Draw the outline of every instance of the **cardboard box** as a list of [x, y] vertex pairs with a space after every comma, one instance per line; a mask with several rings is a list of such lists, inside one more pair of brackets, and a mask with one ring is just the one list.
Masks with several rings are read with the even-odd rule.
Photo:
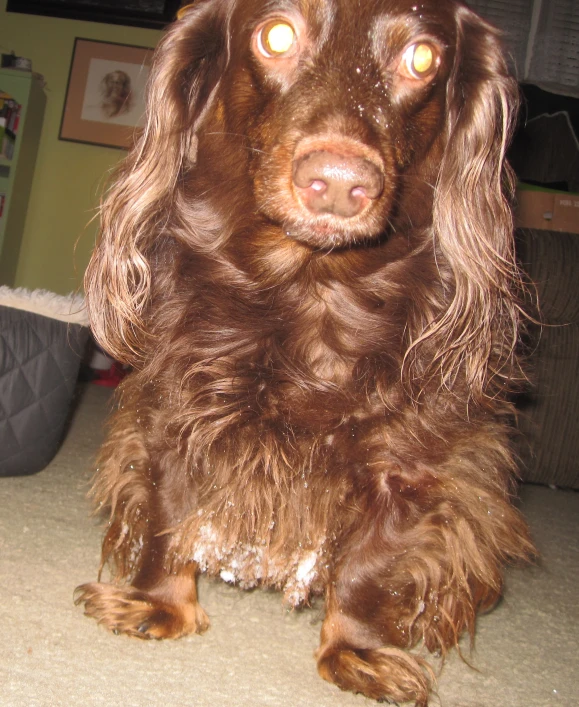
[[574, 233], [579, 234], [579, 194], [564, 192], [542, 188], [531, 185], [520, 183], [517, 188], [516, 194], [515, 223], [518, 228], [527, 228]]

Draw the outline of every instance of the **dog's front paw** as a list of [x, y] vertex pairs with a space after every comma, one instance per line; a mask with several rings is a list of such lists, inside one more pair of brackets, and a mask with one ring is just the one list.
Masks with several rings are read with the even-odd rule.
[[397, 648], [387, 647], [372, 649], [337, 647], [329, 647], [318, 658], [318, 671], [323, 678], [336, 684], [341, 689], [363, 694], [379, 701], [392, 703], [414, 702], [417, 707], [426, 707], [428, 700], [428, 696], [434, 681], [434, 674], [432, 668], [422, 660]]
[[191, 633], [202, 633], [208, 629], [209, 621], [201, 606], [196, 602], [171, 603], [160, 599], [150, 592], [142, 591], [130, 586], [124, 587], [101, 583], [90, 583], [79, 586], [75, 591], [75, 605], [84, 604], [85, 615], [95, 618], [101, 624], [114, 633], [122, 633], [144, 639], [178, 638]]

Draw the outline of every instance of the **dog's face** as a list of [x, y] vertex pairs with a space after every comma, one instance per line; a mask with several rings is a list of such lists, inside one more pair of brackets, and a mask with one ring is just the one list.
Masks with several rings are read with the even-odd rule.
[[206, 142], [214, 149], [214, 133], [220, 131], [236, 137], [228, 143], [228, 150], [236, 149], [242, 162], [248, 162], [259, 212], [284, 228], [288, 236], [319, 248], [340, 246], [381, 235], [387, 224], [399, 218], [402, 177], [411, 181], [420, 164], [420, 183], [434, 181], [441, 150], [449, 74], [453, 68], [456, 24], [448, 3], [381, 0], [377, 2], [354, 3], [343, 0], [299, 0], [263, 3], [249, 0], [234, 7], [229, 21], [229, 65], [223, 76], [218, 94], [199, 134], [201, 156]]

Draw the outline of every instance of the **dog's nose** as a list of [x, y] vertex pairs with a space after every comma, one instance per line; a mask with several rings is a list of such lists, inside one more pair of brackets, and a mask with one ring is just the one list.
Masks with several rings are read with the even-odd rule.
[[295, 161], [293, 169], [293, 182], [305, 206], [314, 213], [327, 213], [346, 218], [351, 218], [361, 213], [371, 200], [378, 198], [382, 192], [384, 184], [382, 173], [375, 164], [361, 156], [345, 156], [322, 150], [309, 152]]

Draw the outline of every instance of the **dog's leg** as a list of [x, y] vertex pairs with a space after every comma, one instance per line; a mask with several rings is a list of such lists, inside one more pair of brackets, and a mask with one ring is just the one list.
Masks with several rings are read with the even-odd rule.
[[342, 689], [364, 694], [373, 699], [398, 702], [414, 701], [418, 705], [425, 705], [434, 680], [433, 671], [424, 660], [407, 652], [410, 643], [397, 624], [395, 605], [399, 603], [400, 617], [408, 610], [395, 596], [398, 591], [394, 582], [390, 587], [381, 579], [382, 572], [368, 572], [368, 568], [359, 567], [361, 573], [351, 576], [352, 567], [350, 562], [337, 572], [327, 591], [325, 619], [322, 626], [320, 647], [317, 654], [318, 670], [323, 678], [338, 685]]
[[[467, 481], [460, 488], [452, 486], [455, 496], [447, 488], [428, 509], [419, 509], [415, 497], [407, 505], [385, 500], [381, 513], [376, 511], [377, 494], [373, 494], [374, 512], [360, 515], [364, 520], [338, 545], [345, 548], [327, 591], [326, 612], [317, 659], [320, 675], [344, 689], [359, 692], [373, 698], [398, 702], [413, 701], [418, 705], [425, 705], [434, 682], [434, 671], [422, 658], [407, 651], [421, 641], [428, 650], [442, 654], [455, 645], [463, 631], [473, 631], [477, 612], [491, 607], [501, 594], [501, 565], [510, 559], [523, 556], [532, 550], [524, 522], [501, 493], [473, 487]], [[429, 492], [435, 499], [442, 490], [431, 486]]]
[[376, 700], [400, 702], [414, 701], [419, 705], [425, 705], [434, 679], [433, 671], [425, 661], [396, 646], [388, 645], [381, 635], [381, 627], [358, 617], [344, 609], [337, 589], [333, 587], [328, 590], [326, 606], [326, 616], [322, 627], [320, 648], [317, 654], [318, 670], [323, 678], [338, 685], [341, 689], [363, 694]]
[[85, 614], [94, 618], [108, 629], [116, 633], [123, 633], [145, 639], [177, 638], [190, 633], [203, 633], [209, 626], [208, 618], [198, 602], [195, 582], [196, 570], [195, 564], [191, 564], [177, 575], [164, 577], [158, 580], [157, 584], [147, 589], [140, 588], [138, 579], [130, 586], [122, 586], [97, 582], [85, 584], [77, 588], [75, 600], [77, 604], [84, 603]]
[[113, 572], [113, 583], [93, 582], [78, 587], [75, 593], [76, 604], [84, 604], [85, 612], [111, 631], [143, 638], [176, 638], [189, 633], [205, 631], [210, 623], [197, 600], [195, 563], [182, 564], [176, 571], [171, 562], [170, 535], [166, 532], [187, 510], [187, 481], [179, 478], [177, 487], [170, 471], [181, 467], [165, 457], [155, 463], [165, 464], [164, 473], [155, 473], [155, 464], [144, 441], [154, 439], [149, 427], [147, 435], [133, 405], [124, 405], [113, 419], [111, 433], [101, 452], [93, 493], [99, 505], [110, 511], [109, 525], [103, 542], [103, 565], [108, 561]]

